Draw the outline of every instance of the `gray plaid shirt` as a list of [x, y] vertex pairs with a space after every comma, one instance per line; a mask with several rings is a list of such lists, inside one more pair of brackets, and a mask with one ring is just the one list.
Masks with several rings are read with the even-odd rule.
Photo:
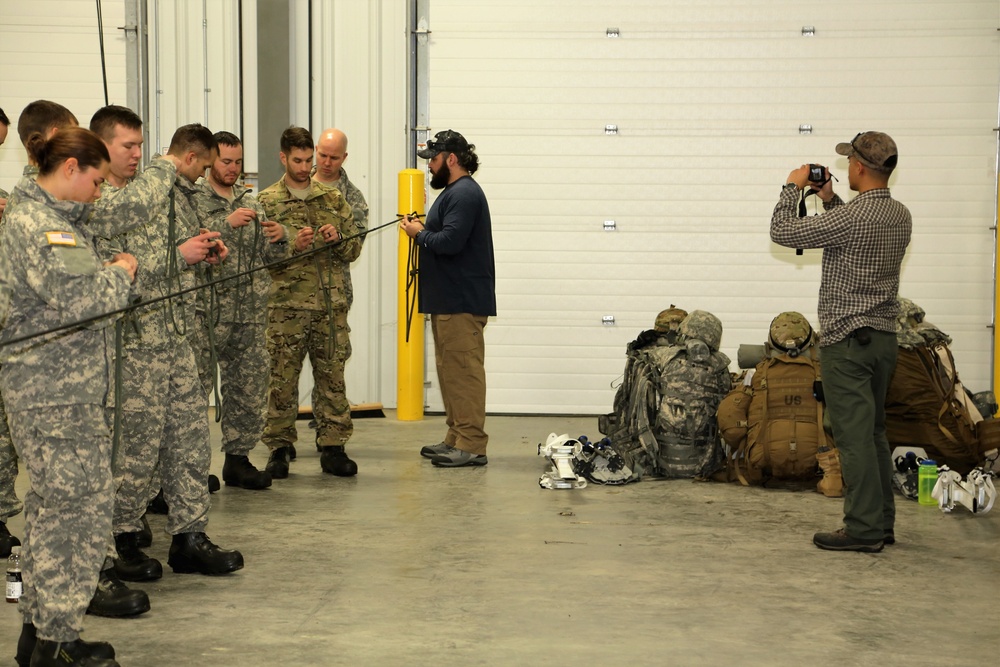
[[865, 326], [881, 331], [896, 332], [897, 300], [901, 262], [911, 237], [912, 219], [907, 207], [892, 198], [887, 188], [869, 190], [845, 204], [837, 194], [824, 205], [825, 214], [798, 218], [799, 191], [789, 183], [783, 188], [772, 217], [770, 235], [775, 244], [793, 248], [823, 248], [822, 277], [819, 291], [818, 312], [821, 329], [821, 346], [830, 345], [846, 338], [852, 331]]

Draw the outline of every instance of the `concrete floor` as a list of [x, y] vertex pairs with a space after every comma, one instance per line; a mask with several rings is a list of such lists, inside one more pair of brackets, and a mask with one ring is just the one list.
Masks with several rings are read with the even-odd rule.
[[[135, 619], [115, 620], [87, 616], [85, 638], [112, 641], [123, 667], [190, 665], [388, 665], [708, 665], [879, 665], [994, 665], [1000, 644], [996, 607], [1000, 568], [1000, 510], [976, 517], [961, 509], [950, 515], [901, 499], [895, 544], [880, 554], [829, 553], [811, 546], [812, 532], [838, 528], [842, 501], [815, 494], [676, 480], [566, 491], [540, 490], [536, 481], [547, 465], [535, 448], [551, 432], [597, 435], [596, 418], [490, 417], [489, 467], [439, 470], [417, 455], [420, 445], [439, 442], [444, 430], [441, 416], [405, 424], [389, 418], [358, 420], [349, 451], [360, 467], [359, 477], [345, 480], [322, 474], [304, 421], [299, 423], [304, 440], [289, 478], [262, 492], [225, 488], [215, 495], [208, 535], [219, 545], [243, 551], [246, 569], [223, 578], [173, 574], [165, 564], [169, 539], [163, 533], [164, 517], [152, 517], [155, 536], [150, 554], [164, 562], [164, 579], [141, 587], [151, 595], [152, 611]], [[20, 621], [14, 605], [3, 605], [0, 615], [0, 664], [11, 664]], [[257, 449], [251, 457], [262, 467], [267, 454]], [[212, 472], [221, 473], [222, 456], [216, 453]], [[22, 518], [16, 517], [9, 526], [21, 535]]]

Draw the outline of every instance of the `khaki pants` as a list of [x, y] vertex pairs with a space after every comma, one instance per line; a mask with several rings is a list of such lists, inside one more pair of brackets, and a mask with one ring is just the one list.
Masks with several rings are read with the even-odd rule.
[[447, 418], [448, 431], [444, 439], [444, 443], [475, 455], [485, 455], [489, 437], [484, 430], [486, 406], [486, 378], [484, 366], [485, 349], [483, 333], [488, 317], [462, 314], [431, 315], [431, 325], [434, 341], [437, 373]]

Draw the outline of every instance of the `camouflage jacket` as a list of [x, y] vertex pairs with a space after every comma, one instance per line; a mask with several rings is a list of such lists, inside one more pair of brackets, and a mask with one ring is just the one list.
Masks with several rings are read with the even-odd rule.
[[[355, 234], [363, 234], [368, 230], [369, 209], [364, 196], [361, 192], [350, 180], [345, 170], [341, 167], [340, 178], [334, 183], [324, 183], [313, 178], [319, 186], [340, 191], [346, 199], [351, 208], [356, 229]], [[344, 264], [344, 291], [348, 304], [348, 309], [353, 304], [353, 286], [349, 264]], [[363, 245], [366, 236], [360, 235], [359, 239]]]
[[[178, 175], [171, 162], [154, 159], [143, 174], [121, 189], [105, 183], [102, 195], [95, 206], [94, 217], [101, 232], [97, 239], [98, 249], [106, 259], [119, 252], [126, 252], [135, 256], [138, 263], [137, 277], [133, 289], [133, 300], [147, 301], [196, 286], [196, 271], [182, 258], [177, 245], [199, 232], [197, 217], [180, 182], [185, 178]], [[171, 345], [186, 335], [188, 326], [194, 326], [194, 293], [190, 292], [184, 296], [167, 299], [133, 310], [125, 336], [126, 347]], [[170, 215], [171, 201], [174, 209], [173, 221]]]
[[[10, 288], [11, 299], [9, 315], [0, 337], [4, 342], [124, 308], [128, 301], [130, 280], [125, 269], [103, 265], [86, 225], [91, 209], [89, 204], [57, 200], [30, 179], [14, 189], [19, 202], [0, 230], [0, 275]], [[0, 382], [7, 410], [21, 410], [58, 405], [105, 404], [112, 376], [114, 348], [113, 317], [105, 317], [83, 326], [30, 339], [3, 347]]]
[[[269, 218], [285, 226], [289, 233], [289, 244], [292, 248], [292, 256], [302, 254], [294, 249], [295, 236], [301, 228], [310, 227], [315, 231], [327, 224], [333, 224], [343, 240], [331, 245], [328, 252], [316, 252], [270, 270], [273, 282], [269, 302], [271, 307], [317, 310], [328, 308], [344, 309], [348, 307], [344, 284], [344, 267], [360, 255], [362, 240], [355, 236], [356, 230], [350, 205], [339, 191], [319, 186], [313, 181], [306, 200], [297, 199], [288, 190], [283, 179], [261, 192], [259, 199]], [[325, 245], [321, 237], [317, 234], [311, 247], [302, 252], [308, 252]]]
[[34, 182], [39, 172], [39, 167], [32, 165], [26, 165], [23, 169], [22, 176], [12, 192], [6, 194], [6, 198], [0, 195], [0, 197], [8, 199], [4, 211], [2, 220], [6, 220], [8, 214], [16, 205], [20, 197], [18, 193], [23, 190], [30, 182]]
[[[247, 187], [233, 186], [234, 201], [230, 201], [217, 193], [210, 183], [204, 178], [198, 181], [191, 194], [190, 199], [198, 216], [201, 227], [220, 232], [230, 254], [225, 262], [209, 269], [206, 277], [216, 280], [239, 274], [247, 274], [218, 284], [215, 308], [216, 321], [267, 324], [266, 306], [271, 286], [271, 277], [266, 270], [251, 271], [266, 264], [288, 257], [290, 232], [286, 229], [286, 239], [271, 244], [258, 222], [267, 219], [263, 208]], [[240, 208], [250, 208], [256, 212], [257, 220], [246, 226], [234, 229], [227, 220], [228, 215]], [[197, 301], [198, 311], [208, 312], [210, 291], [199, 289]]]

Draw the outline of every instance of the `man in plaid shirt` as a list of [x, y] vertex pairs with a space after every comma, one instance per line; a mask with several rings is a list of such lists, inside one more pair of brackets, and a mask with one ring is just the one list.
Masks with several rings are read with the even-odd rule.
[[[824, 182], [810, 181], [810, 164], [791, 171], [773, 213], [770, 232], [773, 242], [791, 248], [823, 248], [822, 275], [817, 308], [821, 327], [820, 356], [824, 393], [845, 480], [844, 528], [832, 533], [815, 533], [813, 541], [820, 549], [874, 552], [881, 551], [884, 544], [894, 544], [895, 509], [891, 479], [890, 447], [886, 435], [884, 406], [886, 391], [897, 360], [896, 319], [900, 265], [911, 237], [912, 219], [907, 207], [891, 198], [887, 183], [898, 159], [896, 143], [882, 132], [862, 132], [850, 142], [837, 144], [837, 153], [848, 157], [849, 186], [859, 194], [848, 204], [835, 194], [825, 169]], [[809, 185], [824, 203], [824, 214], [800, 219], [797, 210], [800, 192]]]

